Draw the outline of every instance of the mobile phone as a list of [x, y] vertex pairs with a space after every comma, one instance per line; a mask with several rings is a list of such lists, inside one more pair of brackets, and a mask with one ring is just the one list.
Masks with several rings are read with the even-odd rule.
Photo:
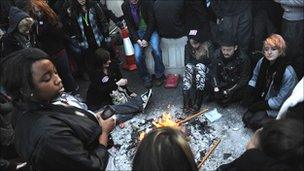
[[103, 111], [100, 115], [103, 120], [105, 120], [113, 116], [116, 112], [114, 108], [112, 106], [108, 105], [106, 106], [105, 106]]

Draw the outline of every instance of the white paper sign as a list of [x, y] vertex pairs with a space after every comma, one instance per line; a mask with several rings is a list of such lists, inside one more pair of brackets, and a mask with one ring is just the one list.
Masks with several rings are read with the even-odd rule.
[[214, 109], [213, 110], [209, 112], [204, 115], [210, 122], [213, 122], [221, 118], [222, 116], [223, 115], [219, 113], [216, 108]]

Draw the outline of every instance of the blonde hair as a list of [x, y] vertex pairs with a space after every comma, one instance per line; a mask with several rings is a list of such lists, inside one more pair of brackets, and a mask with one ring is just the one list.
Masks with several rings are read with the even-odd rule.
[[273, 34], [271, 35], [267, 38], [266, 39], [264, 42], [263, 49], [263, 53], [265, 50], [265, 48], [267, 45], [270, 46], [278, 48], [278, 49], [281, 54], [281, 55], [285, 56], [286, 46], [287, 48], [286, 43], [282, 36], [278, 34]]

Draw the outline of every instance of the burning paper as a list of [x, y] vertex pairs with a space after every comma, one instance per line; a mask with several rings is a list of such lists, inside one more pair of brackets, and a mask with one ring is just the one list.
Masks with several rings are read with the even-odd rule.
[[159, 122], [154, 122], [153, 120], [152, 124], [156, 127], [158, 128], [161, 127], [168, 127], [166, 126], [173, 127], [178, 127], [179, 125], [178, 123], [171, 119], [171, 115], [168, 113], [163, 113], [162, 117], [157, 121]]

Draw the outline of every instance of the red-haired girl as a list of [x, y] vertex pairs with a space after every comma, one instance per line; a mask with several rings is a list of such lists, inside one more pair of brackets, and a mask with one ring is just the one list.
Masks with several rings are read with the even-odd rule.
[[248, 90], [247, 99], [251, 99], [246, 103], [249, 107], [247, 112], [243, 115], [243, 121], [247, 127], [254, 129], [261, 127], [264, 122], [277, 116], [279, 110], [283, 103], [289, 96], [297, 83], [297, 77], [295, 72], [293, 68], [288, 64], [285, 56], [286, 44], [284, 40], [281, 36], [277, 34], [273, 34], [264, 41], [263, 50], [264, 57], [259, 60], [253, 72], [253, 76], [249, 82]]

